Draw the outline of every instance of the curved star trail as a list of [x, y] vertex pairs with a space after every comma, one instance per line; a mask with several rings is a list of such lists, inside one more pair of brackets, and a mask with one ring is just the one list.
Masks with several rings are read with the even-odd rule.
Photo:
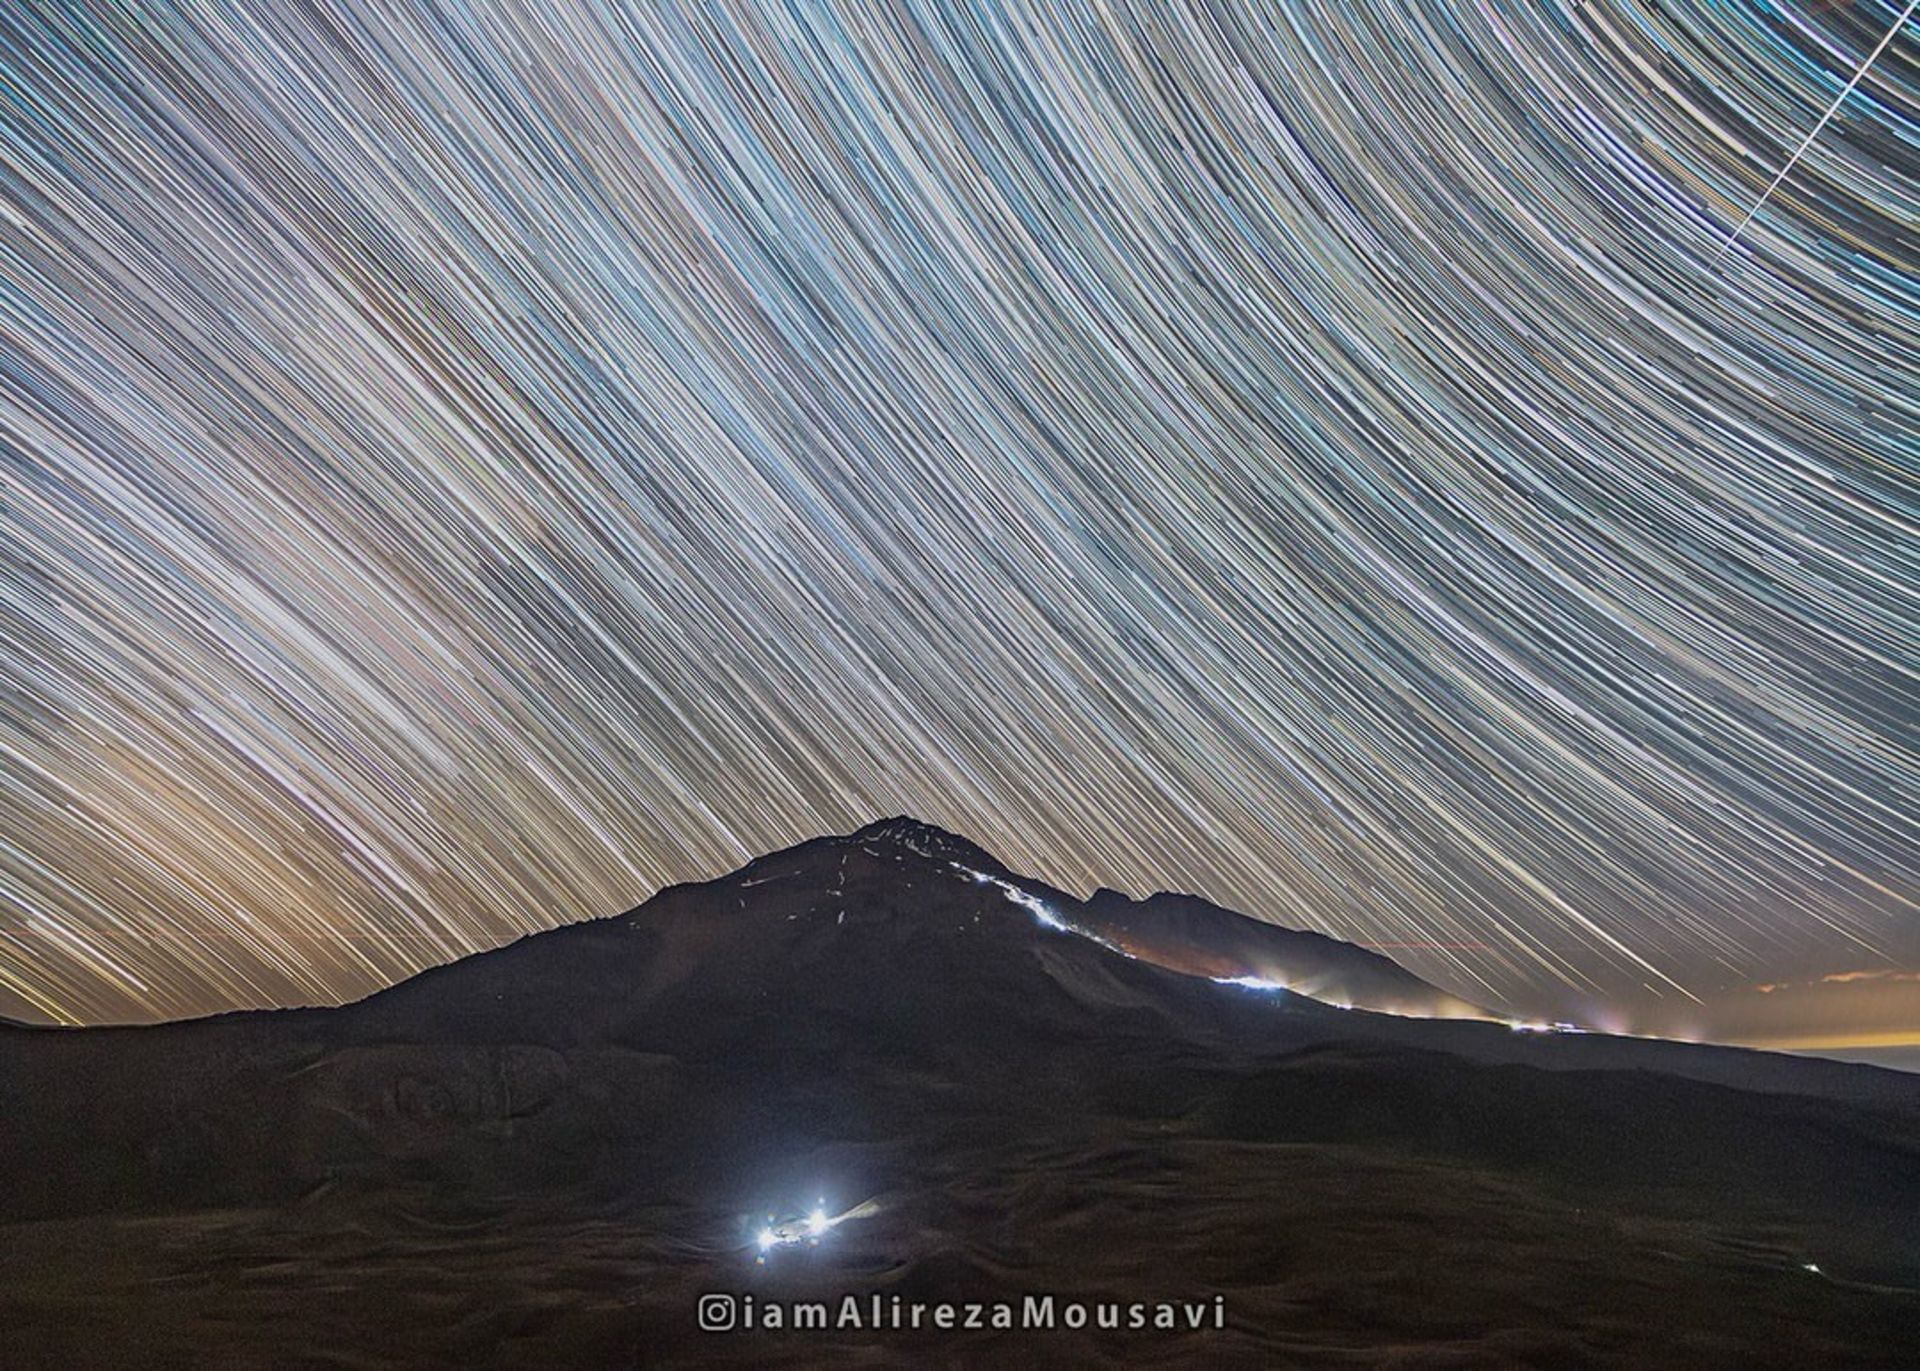
[[91, 1022], [344, 998], [535, 928], [630, 907], [663, 882], [719, 874], [760, 851], [904, 810], [973, 837], [1012, 865], [1070, 887], [1187, 888], [1272, 919], [1374, 944], [1459, 993], [1536, 1006], [1685, 1002], [1726, 986], [1920, 962], [1913, 817], [1920, 67], [1912, 25], [1899, 32], [1724, 255], [1720, 248], [1898, 17], [1892, 4], [1543, 4], [891, 3], [24, 3], [0, 20], [0, 987], [40, 1016]]

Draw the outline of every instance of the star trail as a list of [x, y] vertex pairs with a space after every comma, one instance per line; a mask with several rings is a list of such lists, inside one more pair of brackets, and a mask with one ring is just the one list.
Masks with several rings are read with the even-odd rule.
[[630, 908], [663, 883], [719, 875], [759, 852], [906, 811], [1066, 888], [1186, 889], [1275, 921], [1371, 944], [1454, 992], [1561, 1017], [1595, 1005], [1687, 1004], [1731, 987], [1920, 965], [1914, 825], [1916, 360], [1920, 357], [1920, 60], [1906, 6], [1550, 0], [1539, 3], [814, 3], [408, 0], [19, 4], [0, 11], [0, 988], [21, 1013], [83, 1023], [341, 1000], [532, 930]]

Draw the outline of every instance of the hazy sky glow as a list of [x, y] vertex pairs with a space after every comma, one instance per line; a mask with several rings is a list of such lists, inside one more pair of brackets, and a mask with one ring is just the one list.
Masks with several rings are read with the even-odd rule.
[[[1920, 64], [1912, 25], [1896, 37], [1730, 252], [1719, 246], [1905, 7], [1549, 1], [1519, 5], [785, 3], [23, 3], [0, 9], [0, 1011], [91, 1022], [353, 997], [416, 970], [885, 813], [914, 812], [1063, 887], [1186, 888], [1264, 917], [1372, 944], [1455, 992], [1544, 1014], [1797, 1039], [1919, 1031], [1919, 956], [1914, 692]], [[1760, 1001], [1828, 1004], [1832, 1024], [1781, 1012], [1729, 1026]]]

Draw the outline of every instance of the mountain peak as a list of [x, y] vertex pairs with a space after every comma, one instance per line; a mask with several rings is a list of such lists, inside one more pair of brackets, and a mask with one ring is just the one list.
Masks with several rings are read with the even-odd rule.
[[1017, 873], [968, 840], [912, 816], [900, 815], [871, 822], [841, 841], [899, 861], [908, 854], [933, 861], [998, 887], [1008, 899], [1033, 911], [1044, 923], [1088, 937], [1106, 948], [1184, 975], [1268, 989], [1283, 989], [1341, 1008], [1361, 1008], [1414, 1017], [1496, 1019], [1501, 1016], [1436, 988], [1379, 953], [1319, 933], [1289, 929], [1217, 905], [1199, 896], [1159, 891], [1140, 901], [1103, 887], [1084, 901]]
[[974, 869], [998, 874], [1007, 870], [1004, 865], [970, 840], [908, 815], [898, 815], [869, 823], [848, 836], [850, 841], [897, 846], [932, 859], [952, 862]]

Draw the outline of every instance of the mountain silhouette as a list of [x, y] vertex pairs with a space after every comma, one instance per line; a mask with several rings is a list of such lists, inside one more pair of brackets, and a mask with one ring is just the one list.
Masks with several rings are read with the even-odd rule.
[[[633, 1365], [636, 1359], [816, 1364], [824, 1358], [1003, 1358], [1028, 1345], [1018, 1333], [703, 1335], [693, 1313], [703, 1291], [985, 1300], [1038, 1291], [1143, 1300], [1221, 1295], [1230, 1327], [1154, 1335], [1062, 1329], [1030, 1346], [1055, 1361], [1188, 1360], [1376, 1364], [1384, 1347], [1406, 1364], [1728, 1364], [1899, 1363], [1920, 1299], [1920, 1090], [1902, 1073], [1762, 1053], [1574, 1033], [1523, 1033], [1364, 948], [1255, 921], [1188, 895], [1082, 899], [1013, 873], [970, 841], [902, 817], [770, 854], [719, 880], [669, 887], [629, 914], [569, 925], [433, 970], [343, 1008], [258, 1011], [135, 1029], [0, 1028], [0, 1320], [10, 1365]], [[862, 1217], [795, 1251], [755, 1252], [765, 1217], [819, 1200]]]

